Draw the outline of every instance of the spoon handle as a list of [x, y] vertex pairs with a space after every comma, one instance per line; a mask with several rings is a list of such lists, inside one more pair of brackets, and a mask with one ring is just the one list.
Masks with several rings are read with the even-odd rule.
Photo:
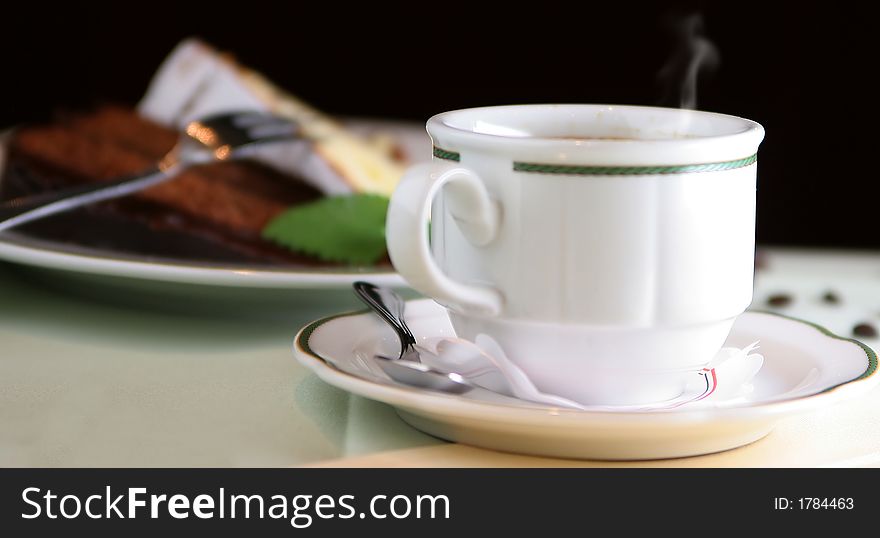
[[393, 327], [400, 340], [402, 348], [402, 353], [408, 348], [416, 344], [415, 337], [407, 326], [404, 319], [405, 303], [394, 291], [387, 288], [383, 288], [367, 282], [359, 281], [352, 285], [359, 298], [384, 319], [389, 325]]

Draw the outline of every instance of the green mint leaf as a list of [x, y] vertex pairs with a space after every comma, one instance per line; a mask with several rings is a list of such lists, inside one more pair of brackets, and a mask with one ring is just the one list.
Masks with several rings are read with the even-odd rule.
[[262, 231], [262, 237], [291, 249], [328, 261], [346, 263], [352, 265], [374, 265], [385, 255], [385, 218], [389, 200], [383, 196], [372, 194], [353, 194], [327, 197], [310, 203], [290, 208], [270, 221]]

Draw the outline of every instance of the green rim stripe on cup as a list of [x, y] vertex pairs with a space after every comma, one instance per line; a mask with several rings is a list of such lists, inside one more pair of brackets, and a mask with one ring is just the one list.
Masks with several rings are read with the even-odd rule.
[[594, 166], [564, 165], [514, 162], [513, 168], [515, 171], [548, 174], [586, 175], [645, 175], [694, 173], [729, 170], [748, 166], [757, 162], [757, 153], [747, 157], [729, 161], [700, 164], [661, 166]]
[[[657, 166], [591, 166], [550, 164], [517, 162], [513, 162], [513, 170], [521, 172], [548, 174], [577, 175], [649, 175], [694, 173], [731, 170], [751, 165], [757, 162], [757, 153], [744, 158], [721, 162], [697, 164]], [[461, 154], [434, 146], [433, 155], [437, 158], [459, 162]]]
[[442, 159], [458, 162], [460, 161], [460, 153], [450, 151], [434, 146], [433, 149], [433, 156]]

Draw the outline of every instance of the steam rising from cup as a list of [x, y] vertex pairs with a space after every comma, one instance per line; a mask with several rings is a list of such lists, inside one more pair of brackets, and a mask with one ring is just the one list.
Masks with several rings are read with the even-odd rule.
[[703, 72], [716, 69], [720, 63], [720, 55], [718, 49], [704, 34], [704, 22], [701, 14], [690, 14], [672, 19], [668, 25], [675, 38], [676, 43], [674, 52], [658, 74], [658, 79], [666, 85], [666, 93], [663, 102], [671, 105], [677, 92], [678, 100], [677, 104], [680, 108], [695, 109], [697, 104], [697, 86], [699, 75]]

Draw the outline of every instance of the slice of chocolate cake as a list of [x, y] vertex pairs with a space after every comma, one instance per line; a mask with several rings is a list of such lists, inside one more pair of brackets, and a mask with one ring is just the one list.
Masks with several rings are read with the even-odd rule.
[[[125, 198], [104, 202], [22, 226], [19, 231], [32, 236], [138, 255], [205, 261], [329, 265], [264, 241], [259, 234], [268, 221], [289, 207], [319, 198], [322, 194], [304, 182], [260, 163], [243, 160], [213, 163], [189, 169], [170, 181]], [[175, 131], [146, 120], [129, 108], [106, 106], [89, 113], [70, 115], [50, 125], [22, 127], [9, 140], [6, 164], [0, 184], [0, 193], [4, 199], [89, 182], [110, 180], [147, 169], [173, 147], [179, 137]]]

